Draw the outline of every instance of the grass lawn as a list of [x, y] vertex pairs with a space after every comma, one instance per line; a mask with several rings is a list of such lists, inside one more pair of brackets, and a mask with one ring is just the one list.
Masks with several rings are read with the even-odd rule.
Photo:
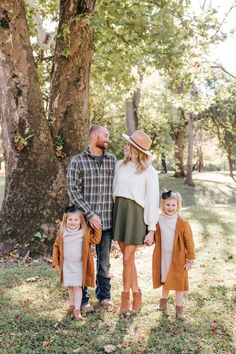
[[[98, 305], [94, 296], [94, 291], [90, 290], [91, 300], [96, 309], [95, 313], [86, 317], [84, 322], [69, 321], [65, 316], [67, 304], [67, 292], [58, 288], [58, 274], [45, 263], [35, 261], [31, 264], [0, 264], [0, 353], [104, 353], [104, 346], [113, 345], [113, 353], [158, 353], [162, 354], [191, 353], [209, 354], [214, 353], [236, 353], [235, 339], [236, 323], [236, 227], [235, 219], [236, 211], [236, 184], [223, 173], [194, 174], [195, 190], [183, 185], [183, 180], [164, 175], [160, 177], [160, 190], [167, 189], [177, 190], [182, 194], [184, 203], [182, 215], [190, 221], [194, 234], [197, 258], [195, 265], [189, 276], [190, 289], [185, 298], [185, 307], [187, 320], [184, 324], [175, 319], [175, 304], [173, 292], [170, 298], [167, 316], [154, 310], [160, 298], [160, 289], [152, 290], [151, 273], [151, 260], [153, 248], [143, 247], [137, 251], [137, 265], [143, 297], [143, 310], [137, 315], [119, 316], [115, 313], [103, 312]], [[113, 300], [118, 305], [121, 289], [121, 279], [122, 261], [120, 256], [114, 253], [111, 259], [112, 292]], [[33, 283], [25, 281], [31, 277], [37, 277]]]

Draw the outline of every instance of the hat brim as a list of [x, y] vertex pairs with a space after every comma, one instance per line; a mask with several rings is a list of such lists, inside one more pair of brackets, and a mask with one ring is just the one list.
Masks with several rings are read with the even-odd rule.
[[153, 157], [153, 155], [147, 150], [142, 149], [139, 145], [135, 144], [135, 142], [129, 138], [131, 137], [125, 134], [122, 134], [122, 135], [124, 138], [125, 139], [132, 145], [136, 147], [136, 148], [144, 153], [150, 157], [154, 158]]

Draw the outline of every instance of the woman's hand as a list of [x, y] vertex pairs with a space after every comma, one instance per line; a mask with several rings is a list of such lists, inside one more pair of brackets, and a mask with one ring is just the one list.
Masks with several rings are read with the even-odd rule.
[[145, 236], [144, 240], [144, 244], [148, 245], [146, 246], [151, 246], [153, 244], [154, 240], [154, 231], [149, 231], [147, 235]]

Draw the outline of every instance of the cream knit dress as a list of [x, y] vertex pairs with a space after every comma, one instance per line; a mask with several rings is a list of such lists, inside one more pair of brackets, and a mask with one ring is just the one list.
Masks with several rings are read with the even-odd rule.
[[178, 216], [177, 214], [176, 214], [172, 216], [164, 215], [160, 215], [159, 219], [159, 223], [161, 232], [161, 283], [165, 283], [170, 266], [172, 259], [174, 240], [176, 224]]
[[64, 258], [63, 263], [63, 285], [67, 287], [70, 286], [82, 286], [82, 247], [84, 234], [84, 230], [82, 229], [71, 230], [65, 228], [63, 235], [63, 253]]

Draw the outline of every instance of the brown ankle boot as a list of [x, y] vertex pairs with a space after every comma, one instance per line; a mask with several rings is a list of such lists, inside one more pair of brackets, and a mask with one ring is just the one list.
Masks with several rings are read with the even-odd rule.
[[161, 298], [160, 301], [159, 305], [157, 306], [157, 310], [160, 311], [166, 311], [167, 309], [167, 305], [168, 299], [166, 298]]
[[183, 306], [176, 306], [176, 318], [181, 320], [184, 321], [185, 321], [186, 317], [183, 310]]
[[118, 314], [119, 312], [120, 314], [128, 312], [130, 309], [130, 293], [128, 292], [122, 292], [121, 295], [121, 301], [120, 306], [118, 310]]
[[142, 306], [142, 294], [140, 289], [139, 288], [138, 292], [133, 292], [133, 299], [131, 312], [136, 313], [140, 311]]

